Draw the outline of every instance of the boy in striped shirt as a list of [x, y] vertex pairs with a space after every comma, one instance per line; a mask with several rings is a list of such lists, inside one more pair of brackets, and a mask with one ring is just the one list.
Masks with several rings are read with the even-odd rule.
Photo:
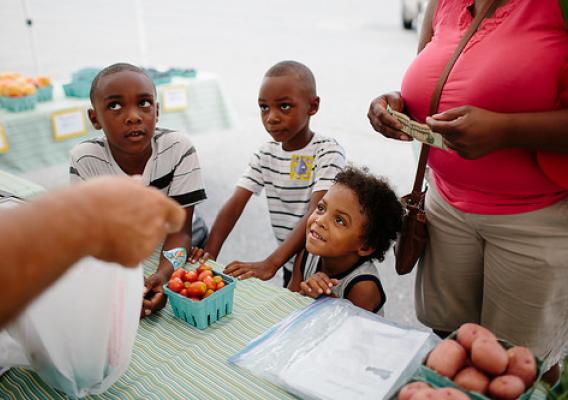
[[[191, 249], [192, 220], [194, 205], [206, 199], [201, 176], [199, 163], [195, 148], [187, 135], [182, 133], [156, 128], [159, 111], [155, 87], [151, 79], [141, 68], [123, 63], [112, 65], [100, 71], [93, 81], [90, 95], [92, 106], [88, 111], [89, 118], [94, 128], [104, 132], [104, 136], [79, 143], [71, 152], [70, 178], [73, 183], [102, 175], [139, 175], [144, 184], [155, 187], [177, 202], [185, 209], [186, 217], [185, 224], [181, 231], [167, 235], [162, 248], [166, 250], [184, 246], [189, 253]], [[167, 300], [162, 288], [173, 272], [172, 265], [160, 254], [156, 271], [145, 279], [145, 296], [141, 313], [142, 318], [164, 307]]]
[[267, 70], [261, 85], [258, 102], [262, 121], [272, 140], [263, 144], [253, 156], [246, 171], [237, 184], [235, 191], [221, 209], [213, 225], [208, 242], [204, 250], [207, 257], [216, 258], [224, 242], [242, 213], [252, 194], [259, 195], [265, 188], [272, 227], [279, 246], [266, 259], [258, 262], [248, 262], [234, 261], [227, 265], [225, 272], [242, 280], [253, 276], [266, 281], [273, 277], [280, 267], [284, 266], [284, 286], [286, 287], [291, 276], [294, 255], [304, 246], [306, 219], [332, 184], [335, 176], [345, 165], [344, 149], [333, 139], [314, 133], [309, 126], [310, 118], [317, 113], [320, 100], [316, 93], [316, 86], [313, 74], [305, 65], [294, 61], [282, 61]]

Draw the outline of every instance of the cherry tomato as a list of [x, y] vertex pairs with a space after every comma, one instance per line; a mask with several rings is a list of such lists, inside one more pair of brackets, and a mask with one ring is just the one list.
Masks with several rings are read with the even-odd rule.
[[206, 276], [203, 280], [207, 288], [208, 289], [215, 290], [217, 285], [217, 284], [211, 276]]
[[177, 268], [173, 273], [171, 277], [171, 279], [176, 278], [180, 278], [182, 281], [184, 276], [186, 272], [183, 268]]
[[168, 283], [168, 288], [173, 291], [178, 293], [184, 288], [184, 284], [182, 280], [178, 277], [173, 277], [175, 278], [170, 279]]
[[206, 284], [200, 281], [196, 281], [198, 282], [192, 282], [188, 288], [187, 289], [188, 293], [190, 297], [202, 297], [205, 293], [207, 289]]
[[209, 265], [204, 263], [199, 266], [197, 270], [198, 274], [206, 270], [212, 270], [212, 267]]
[[208, 277], [213, 277], [213, 272], [210, 270], [206, 270], [199, 273], [197, 280], [202, 281], [204, 281], [205, 277], [210, 276]]
[[184, 276], [184, 281], [189, 282], [194, 282], [198, 280], [198, 274], [196, 270], [189, 270], [191, 271], [187, 271]]

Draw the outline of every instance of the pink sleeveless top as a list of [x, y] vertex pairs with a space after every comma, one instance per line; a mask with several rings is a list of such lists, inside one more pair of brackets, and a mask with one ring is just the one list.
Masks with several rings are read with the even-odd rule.
[[[551, 110], [568, 106], [568, 33], [558, 0], [512, 0], [499, 8], [491, 18], [484, 20], [456, 62], [441, 95], [439, 112], [464, 105], [470, 105], [501, 113], [532, 112]], [[546, 207], [568, 196], [568, 192], [547, 179], [537, 164], [535, 151], [515, 148], [498, 151], [476, 160], [465, 160], [454, 153], [431, 148], [429, 162], [437, 188], [443, 197], [454, 207], [465, 212], [480, 214], [510, 214], [526, 212]], [[424, 121], [428, 113], [430, 100], [437, 80], [463, 34], [473, 19], [468, 8], [475, 0], [439, 0], [433, 23], [434, 35], [431, 41], [408, 68], [403, 80], [401, 93], [410, 114], [415, 120]]]

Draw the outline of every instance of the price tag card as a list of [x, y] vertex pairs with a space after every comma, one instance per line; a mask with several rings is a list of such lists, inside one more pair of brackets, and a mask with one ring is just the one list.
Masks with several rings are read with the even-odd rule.
[[0, 154], [5, 153], [7, 153], [9, 149], [7, 137], [5, 133], [4, 127], [1, 124], [0, 127]]
[[52, 113], [51, 118], [53, 134], [55, 141], [61, 141], [72, 138], [82, 136], [87, 134], [87, 128], [83, 108], [73, 108], [69, 109], [63, 110]]
[[188, 107], [188, 96], [187, 87], [179, 85], [180, 86], [167, 86], [162, 89], [162, 109], [166, 112], [174, 112], [185, 111]]

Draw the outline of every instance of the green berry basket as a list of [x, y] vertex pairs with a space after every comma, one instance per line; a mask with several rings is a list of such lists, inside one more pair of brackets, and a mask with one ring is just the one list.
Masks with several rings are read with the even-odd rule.
[[38, 102], [44, 102], [51, 101], [53, 98], [53, 87], [54, 86], [50, 85], [45, 87], [41, 87], [37, 89], [37, 98]]
[[91, 82], [83, 81], [77, 81], [69, 83], [63, 85], [63, 89], [66, 97], [83, 98], [88, 98], [90, 94]]
[[189, 78], [195, 78], [197, 75], [197, 70], [193, 68], [186, 69], [178, 68], [171, 68], [168, 72], [170, 75], [178, 77]]
[[35, 109], [38, 99], [37, 94], [33, 94], [35, 95], [16, 97], [10, 97], [2, 96], [0, 102], [3, 108], [9, 111], [14, 112], [20, 112], [27, 111]]
[[174, 315], [178, 318], [199, 329], [203, 330], [223, 317], [232, 313], [233, 307], [234, 290], [236, 286], [236, 281], [233, 277], [214, 271], [215, 276], [221, 276], [225, 284], [223, 288], [219, 289], [209, 296], [198, 301], [192, 300], [173, 291], [168, 288], [166, 283], [163, 287], [172, 308]]

